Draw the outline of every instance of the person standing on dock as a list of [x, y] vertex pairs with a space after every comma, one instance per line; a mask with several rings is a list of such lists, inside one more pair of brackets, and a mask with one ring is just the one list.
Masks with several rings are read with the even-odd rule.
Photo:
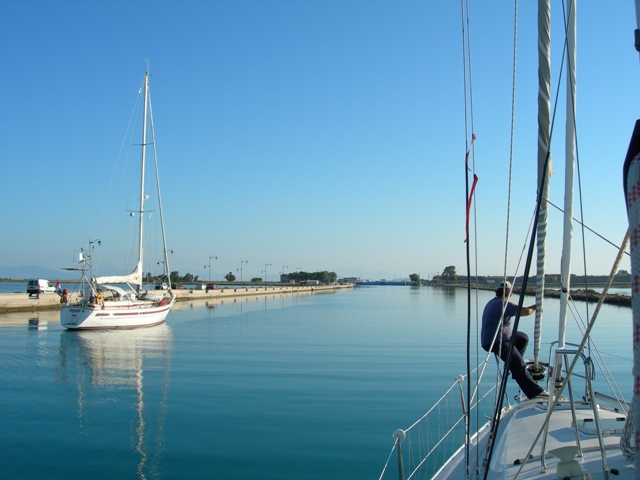
[[[486, 351], [491, 351], [499, 356], [506, 363], [512, 342], [514, 346], [507, 372], [511, 370], [513, 378], [518, 384], [523, 393], [530, 399], [545, 394], [544, 390], [532, 378], [528, 371], [523, 357], [529, 340], [526, 333], [518, 331], [512, 335], [511, 318], [518, 313], [518, 306], [508, 300], [511, 294], [512, 286], [509, 281], [501, 283], [495, 292], [496, 296], [487, 303], [483, 312], [482, 322], [481, 339], [482, 348]], [[536, 305], [520, 308], [520, 316], [528, 316], [534, 313], [536, 309]]]

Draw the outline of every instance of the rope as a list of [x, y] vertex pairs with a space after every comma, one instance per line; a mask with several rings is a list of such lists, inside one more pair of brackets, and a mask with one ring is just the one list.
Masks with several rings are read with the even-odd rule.
[[[571, 219], [584, 229], [589, 231], [610, 245], [617, 249], [621, 247], [588, 226], [576, 218], [574, 217]], [[558, 210], [559, 212], [564, 213], [563, 209], [562, 209], [549, 200], [547, 203]], [[630, 253], [625, 251], [624, 254], [630, 257]]]
[[[468, 296], [467, 307], [467, 354], [466, 359], [467, 383], [467, 402], [465, 418], [465, 446], [466, 478], [470, 477], [469, 462], [469, 454], [471, 418], [471, 330], [471, 270], [469, 236], [469, 226], [470, 208], [478, 178], [474, 173], [473, 185], [470, 193], [469, 184], [469, 155], [473, 150], [473, 146], [475, 139], [474, 128], [472, 67], [470, 42], [469, 9], [468, 0], [461, 0], [462, 44], [462, 52], [464, 80], [465, 137], [467, 144], [465, 159], [465, 187], [466, 213], [466, 234], [465, 238], [466, 250], [467, 284], [467, 292]], [[469, 125], [471, 129], [471, 141], [469, 144]], [[467, 67], [469, 79], [467, 84]]]
[[620, 441], [620, 447], [624, 457], [628, 460], [634, 460], [636, 455], [636, 450], [632, 444], [631, 440], [633, 436], [633, 426], [636, 421], [636, 397], [634, 397], [626, 419]]

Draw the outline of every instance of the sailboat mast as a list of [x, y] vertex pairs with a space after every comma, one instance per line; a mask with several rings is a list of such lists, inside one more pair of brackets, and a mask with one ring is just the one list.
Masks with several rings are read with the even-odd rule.
[[[149, 94], [148, 85], [149, 76], [147, 71], [144, 78], [144, 97], [142, 129], [141, 169], [140, 197], [139, 212], [139, 247], [138, 264], [140, 268], [143, 263], [143, 232], [144, 210], [144, 202], [145, 198], [144, 193], [145, 171], [146, 155], [146, 150], [147, 144], [146, 140], [147, 134], [148, 98]], [[138, 290], [141, 287], [142, 279], [140, 279], [140, 283], [138, 285]]]
[[[561, 261], [561, 286], [568, 292], [570, 288], [570, 283], [573, 230], [572, 220], [573, 216], [574, 171], [575, 157], [575, 125], [576, 73], [576, 0], [569, 2], [566, 45], [567, 51], [567, 87], [565, 145], [565, 180], [564, 205], [563, 247]], [[563, 349], [565, 345], [566, 320], [568, 304], [567, 295], [560, 295], [560, 310], [558, 340], [558, 348]]]

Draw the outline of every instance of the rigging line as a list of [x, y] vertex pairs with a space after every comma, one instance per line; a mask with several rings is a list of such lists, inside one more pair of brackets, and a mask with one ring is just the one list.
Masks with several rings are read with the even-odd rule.
[[[547, 152], [544, 163], [537, 191], [535, 213], [524, 272], [521, 288], [520, 296], [518, 300], [518, 311], [513, 322], [512, 335], [518, 332], [518, 326], [520, 323], [520, 311], [524, 305], [524, 299], [530, 272], [538, 226], [538, 221], [543, 199], [543, 195], [545, 191], [545, 181], [548, 181], [548, 172], [551, 161], [551, 142], [555, 125], [555, 121], [558, 104], [558, 92], [560, 88], [560, 75], [556, 89], [556, 94], [549, 132], [549, 139], [546, 148]], [[492, 435], [495, 435], [499, 427], [503, 401], [507, 385], [507, 377], [505, 374], [500, 385], [500, 392], [498, 396], [498, 405], [494, 411], [493, 420], [491, 427]], [[491, 465], [491, 460], [493, 453], [494, 441], [489, 446], [487, 454], [487, 465]], [[511, 342], [508, 355], [505, 364], [508, 365], [511, 361], [511, 357], [513, 353], [514, 343]], [[484, 480], [486, 480], [489, 470], [487, 467], [484, 474]]]
[[[571, 219], [585, 229], [589, 231], [604, 241], [617, 249], [621, 246], [617, 245], [582, 222], [573, 216]], [[548, 200], [548, 204], [557, 209], [559, 212], [564, 213], [564, 210], [559, 207], [552, 202]], [[625, 250], [624, 254], [630, 257], [630, 252], [626, 251]]]
[[[474, 238], [474, 253], [476, 286], [474, 290], [476, 307], [475, 311], [476, 335], [476, 345], [478, 340], [477, 336], [479, 331], [478, 303], [479, 305], [478, 272], [477, 203], [474, 193], [478, 180], [475, 163], [475, 124], [473, 90], [473, 76], [471, 48], [471, 33], [469, 7], [468, 0], [465, 0], [466, 24], [466, 40], [468, 75], [469, 80], [468, 89], [469, 120], [471, 128], [471, 142], [467, 153], [466, 164], [468, 173], [469, 152], [471, 155], [472, 161], [473, 183], [468, 197], [473, 206]], [[471, 247], [469, 243], [468, 226], [471, 204], [467, 204], [467, 235], [466, 240], [467, 246], [468, 310], [467, 314], [468, 318], [468, 352], [470, 352], [471, 338], [472, 297], [471, 284]], [[472, 411], [471, 404], [472, 400], [470, 377], [467, 386], [467, 397], [468, 401], [467, 410], [470, 416]], [[476, 466], [475, 477], [479, 474], [477, 467], [480, 453], [476, 451]], [[476, 432], [479, 428], [480, 416], [475, 414]], [[479, 353], [476, 349], [476, 356], [475, 365], [479, 363]], [[467, 433], [467, 439], [470, 443], [470, 429]], [[476, 386], [479, 381], [477, 370], [476, 372]], [[470, 369], [470, 357], [469, 355], [468, 372]], [[467, 424], [471, 426], [471, 416]], [[466, 472], [470, 473], [468, 464]], [[467, 178], [467, 193], [468, 191], [468, 176]]]
[[[170, 275], [169, 256], [166, 243], [164, 219], [159, 178], [159, 170], [158, 165], [155, 132], [155, 126], [153, 118], [152, 106], [150, 92], [149, 95], [149, 101], [150, 123], [153, 146], [153, 156], [155, 171], [155, 177], [160, 221], [163, 249], [164, 273], [170, 281]], [[171, 282], [169, 281], [169, 285], [171, 288]]]
[[[523, 307], [525, 294], [535, 247], [535, 240], [539, 215], [543, 198], [544, 185], [542, 183], [538, 189], [536, 208], [536, 213], [528, 250], [521, 290], [516, 313], [512, 329], [512, 336], [517, 332], [520, 318], [520, 312]], [[507, 376], [505, 375], [501, 381], [498, 398], [498, 405], [495, 410], [491, 427], [492, 436], [495, 436], [499, 428], [503, 399], [506, 390]], [[487, 480], [487, 477], [491, 463], [495, 442], [491, 442], [489, 446], [487, 458], [487, 467], [484, 474], [484, 480]], [[541, 181], [544, 182], [547, 177], [547, 171], [550, 161], [550, 152], [548, 151], [545, 159]], [[515, 342], [510, 342], [510, 346], [505, 365], [509, 365], [514, 348]], [[553, 124], [551, 130], [553, 129]]]
[[[139, 90], [134, 102], [129, 119], [118, 153], [107, 188], [107, 193], [104, 198], [97, 224], [95, 228], [96, 232], [100, 230], [100, 225], [105, 214], [107, 203], [109, 199], [111, 190], [114, 183], [117, 171], [122, 159], [124, 158], [124, 162], [113, 204], [115, 206], [120, 196], [130, 153], [132, 147], [130, 142], [126, 153], [123, 158], [124, 146], [130, 136], [133, 138], [133, 131], [137, 122], [141, 95]], [[103, 240], [108, 241], [110, 234], [116, 209], [114, 206], [111, 210], [106, 227], [106, 232], [101, 233]], [[102, 256], [105, 251], [101, 250], [98, 258], [94, 266], [96, 269], [100, 267]], [[94, 233], [94, 238], [99, 235]]]
[[[471, 436], [470, 435], [470, 407], [469, 403], [470, 399], [471, 369], [470, 364], [471, 360], [470, 341], [471, 319], [471, 304], [470, 300], [471, 290], [470, 284], [468, 228], [467, 229], [465, 239], [466, 260], [467, 270], [467, 325], [466, 342], [467, 404], [464, 414], [465, 426], [465, 478], [469, 479], [469, 470], [470, 462], [469, 457]], [[469, 114], [468, 108], [467, 88], [471, 89], [467, 85], [467, 56], [465, 35], [467, 31], [465, 23], [465, 17], [468, 22], [468, 4], [465, 4], [465, 0], [461, 0], [461, 23], [462, 45], [463, 75], [464, 99], [464, 109], [465, 121], [464, 119], [466, 151], [469, 152], [471, 145], [469, 145]], [[468, 201], [469, 193], [468, 153], [465, 156], [465, 203]]]
[[[579, 223], [582, 229], [582, 254], [583, 268], [585, 273], [584, 278], [584, 283], [585, 289], [588, 289], [587, 271], [586, 246], [584, 231], [584, 215], [583, 198], [581, 184], [581, 171], [579, 158], [577, 125], [576, 127], [575, 103], [572, 104], [571, 114], [573, 117], [573, 121], [575, 141], [575, 161], [577, 173], [578, 198], [581, 221]], [[573, 65], [575, 69], [575, 59], [571, 58], [567, 52], [567, 60], [569, 68]], [[563, 2], [563, 13], [565, 24], [565, 32], [567, 31], [567, 20], [564, 7], [564, 0]], [[586, 318], [589, 318], [589, 302], [585, 302]], [[571, 12], [574, 8], [574, 1], [570, 0], [569, 11]], [[567, 36], [565, 33], [565, 49], [568, 51], [567, 42]], [[573, 82], [573, 76], [569, 74], [569, 81]], [[575, 91], [575, 85], [572, 83], [571, 86]], [[574, 102], [574, 97], [570, 98]]]
[[[566, 388], [573, 371], [576, 365], [580, 359], [588, 338], [594, 326], [599, 310], [603, 304], [604, 296], [610, 287], [623, 255], [622, 255], [623, 246], [625, 250], [629, 239], [629, 232], [627, 230], [623, 244], [617, 255], [609, 275], [609, 280], [603, 291], [603, 293], [600, 297], [592, 318], [590, 320], [586, 331], [570, 365], [566, 370], [566, 374], [558, 390], [559, 392], [563, 392]], [[531, 455], [542, 434], [546, 424], [548, 423], [552, 414], [560, 401], [560, 394], [553, 399], [553, 401], [547, 410], [544, 421], [528, 452], [522, 460], [521, 464], [515, 476], [516, 479], [531, 457]]]
[[[549, 132], [549, 137], [543, 170], [537, 190], [536, 211], [528, 250], [523, 279], [521, 287], [521, 292], [518, 303], [518, 312], [515, 317], [512, 329], [512, 335], [517, 333], [520, 319], [520, 311], [523, 307], [526, 288], [531, 268], [539, 218], [542, 202], [547, 200], [543, 197], [545, 182], [548, 182], [548, 172], [551, 156], [550, 146], [553, 135], [559, 97], [558, 93], [562, 74], [562, 67], [556, 90], [556, 94]], [[499, 427], [503, 400], [506, 389], [507, 377], [504, 375], [500, 387], [500, 392], [498, 396], [498, 406], [495, 408], [491, 431], [494, 436]], [[490, 465], [493, 453], [494, 441], [488, 448], [487, 465]], [[514, 346], [514, 342], [511, 342], [508, 355], [505, 364], [509, 364], [512, 354]], [[488, 469], [485, 469], [484, 480], [487, 480]], [[561, 65], [564, 65], [564, 56], [565, 52], [563, 52]]]
[[[507, 203], [505, 242], [503, 269], [503, 284], [507, 279], [508, 249], [509, 243], [510, 221], [513, 169], [513, 145], [514, 141], [515, 109], [516, 73], [517, 31], [518, 22], [517, 24], [518, 1], [514, 0], [514, 29], [512, 71], [512, 88], [511, 115], [509, 165]], [[496, 396], [496, 402], [501, 403], [500, 399]], [[505, 371], [507, 370], [505, 366]]]
[[517, 20], [518, 8], [518, 1], [514, 0], [514, 24], [513, 47], [512, 87], [511, 110], [511, 125], [510, 140], [509, 165], [507, 204], [506, 231], [505, 240], [504, 264], [503, 277], [503, 281], [506, 281], [507, 275], [507, 268], [508, 252], [510, 225], [510, 212], [512, 192], [513, 162], [515, 119], [516, 68], [517, 64], [516, 54], [517, 52], [517, 30], [518, 24]]
[[[479, 310], [478, 306], [479, 300], [478, 277], [478, 255], [477, 202], [474, 194], [478, 179], [476, 173], [475, 150], [475, 139], [476, 141], [473, 89], [473, 68], [471, 48], [471, 32], [469, 8], [469, 1], [465, 0], [466, 5], [467, 37], [467, 57], [469, 81], [469, 107], [471, 131], [471, 142], [470, 146], [472, 162], [473, 182], [470, 195], [473, 197], [473, 203], [474, 245], [473, 243], [475, 267], [474, 267], [476, 283], [474, 291], [474, 294], [471, 293], [471, 275], [470, 250], [467, 250], [468, 254], [468, 278], [469, 296], [468, 300], [469, 316], [469, 330], [471, 326], [471, 305], [472, 301], [471, 296], [475, 295], [475, 300], [476, 306], [475, 310], [476, 336], [475, 343], [478, 344], [479, 321], [478, 314]], [[469, 381], [468, 385], [467, 396], [469, 399], [468, 411], [471, 412], [471, 386]], [[480, 417], [476, 413], [475, 420], [475, 431], [478, 431], [480, 427]], [[478, 365], [479, 359], [479, 353], [477, 348], [476, 353], [475, 365]], [[476, 449], [476, 460], [475, 465], [478, 465], [479, 455], [479, 451]], [[478, 385], [479, 379], [477, 371], [476, 374], [476, 385]], [[467, 223], [469, 220], [469, 211], [467, 211]], [[467, 244], [470, 238], [467, 235]], [[476, 478], [478, 473], [476, 470]]]
[[[604, 380], [622, 410], [626, 415], [627, 410], [624, 404], [626, 401], [623, 394], [614, 377], [611, 373], [604, 359], [603, 354], [590, 335], [589, 340], [589, 348], [593, 348], [595, 355], [589, 354], [588, 356], [594, 360], [600, 371]], [[576, 304], [572, 297], [565, 293], [570, 307], [569, 311], [571, 312], [576, 326], [582, 336], [586, 330], [587, 326], [584, 320], [580, 315]]]

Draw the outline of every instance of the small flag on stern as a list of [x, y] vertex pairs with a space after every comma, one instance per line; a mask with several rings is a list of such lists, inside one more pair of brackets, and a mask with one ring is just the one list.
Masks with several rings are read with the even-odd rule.
[[62, 289], [58, 280], [55, 287], [55, 292], [59, 294], [62, 294]]

